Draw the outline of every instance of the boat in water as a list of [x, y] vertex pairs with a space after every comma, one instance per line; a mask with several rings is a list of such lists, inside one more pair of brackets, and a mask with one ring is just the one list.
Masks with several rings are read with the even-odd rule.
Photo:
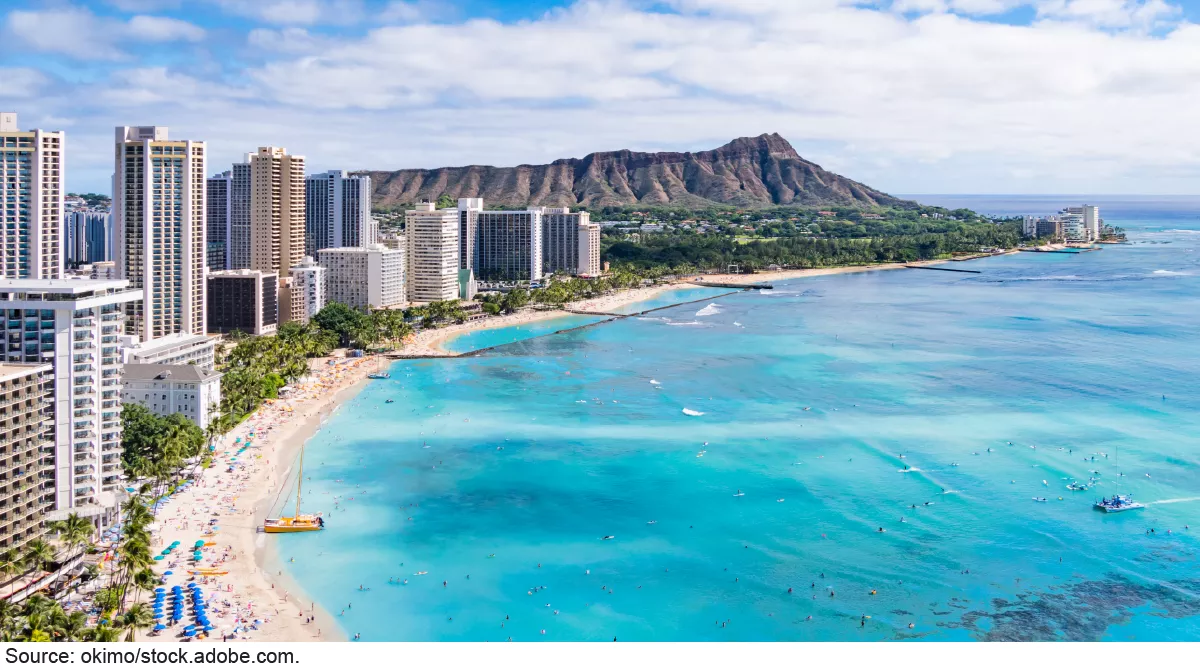
[[1066, 488], [1073, 491], [1088, 491], [1088, 485], [1079, 484], [1079, 483], [1074, 481], [1068, 484]]
[[371, 373], [367, 375], [367, 379], [390, 379], [390, 374], [386, 372], [377, 372], [375, 373]]
[[1100, 501], [1095, 503], [1094, 507], [1107, 513], [1124, 511], [1145, 508], [1144, 504], [1133, 501], [1131, 494], [1127, 495], [1115, 495], [1111, 498], [1105, 498]]
[[303, 461], [304, 449], [302, 446], [299, 458], [299, 467], [297, 479], [297, 497], [294, 515], [290, 517], [269, 518], [264, 520], [263, 529], [265, 533], [288, 533], [318, 531], [324, 529], [324, 521], [320, 514], [301, 514], [301, 496], [303, 480]]

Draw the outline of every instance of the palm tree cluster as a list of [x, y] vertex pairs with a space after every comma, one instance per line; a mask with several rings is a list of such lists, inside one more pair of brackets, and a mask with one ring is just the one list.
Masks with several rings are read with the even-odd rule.
[[129, 476], [153, 479], [157, 488], [174, 479], [185, 466], [187, 461], [201, 455], [207, 436], [196, 424], [183, 415], [178, 413], [163, 417], [155, 414], [143, 405], [136, 403], [128, 403], [122, 406], [122, 465]]
[[369, 349], [381, 344], [394, 347], [400, 343], [413, 332], [406, 318], [425, 317], [426, 327], [443, 318], [447, 312], [438, 302], [404, 311], [394, 310], [377, 310], [361, 311], [337, 302], [328, 304], [313, 318], [313, 323], [342, 346]]

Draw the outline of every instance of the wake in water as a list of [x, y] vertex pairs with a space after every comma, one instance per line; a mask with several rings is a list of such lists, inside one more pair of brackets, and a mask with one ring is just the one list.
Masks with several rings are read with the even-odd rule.
[[1152, 505], [1165, 504], [1170, 504], [1190, 502], [1200, 501], [1200, 496], [1193, 497], [1169, 499], [1154, 501], [1146, 504]]

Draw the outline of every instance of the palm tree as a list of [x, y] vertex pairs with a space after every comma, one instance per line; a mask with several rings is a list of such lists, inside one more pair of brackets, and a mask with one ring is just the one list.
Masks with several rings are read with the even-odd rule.
[[51, 564], [55, 558], [55, 553], [52, 547], [41, 538], [37, 538], [29, 542], [25, 548], [24, 562], [27, 567], [35, 571], [39, 571], [43, 570]]
[[91, 629], [88, 636], [92, 642], [118, 642], [121, 631], [102, 623]]
[[[24, 574], [25, 568], [23, 557], [14, 549], [9, 549], [0, 554], [0, 573], [6, 577], [11, 578]], [[15, 593], [16, 583], [14, 579], [12, 586], [12, 590], [9, 594], [9, 598]]]
[[128, 635], [126, 641], [130, 642], [134, 641], [136, 630], [150, 627], [154, 621], [152, 613], [149, 607], [144, 603], [134, 603], [124, 614], [117, 619], [117, 627], [128, 631]]
[[13, 642], [19, 631], [17, 630], [21, 608], [7, 599], [0, 599], [0, 637], [6, 642]]
[[95, 530], [91, 522], [75, 513], [70, 513], [66, 519], [54, 522], [50, 526], [51, 530], [58, 533], [61, 541], [67, 545], [69, 554], [73, 556], [77, 548], [85, 544], [93, 537]]

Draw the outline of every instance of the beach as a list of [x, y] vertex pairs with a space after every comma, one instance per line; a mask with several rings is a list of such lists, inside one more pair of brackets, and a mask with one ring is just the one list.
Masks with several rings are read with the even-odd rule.
[[[310, 361], [311, 375], [293, 385], [287, 397], [268, 402], [216, 445], [212, 467], [198, 470], [194, 482], [156, 509], [152, 548], [178, 543], [182, 553], [188, 553], [199, 539], [205, 543], [200, 564], [209, 574], [198, 578], [214, 627], [210, 639], [264, 641], [342, 640], [346, 638], [330, 616], [302, 595], [280, 571], [270, 576], [267, 566], [273, 562], [271, 539], [257, 530], [263, 519], [279, 511], [270, 509], [296, 460], [298, 448], [318, 430], [322, 419], [357, 392], [375, 366], [373, 358], [323, 358]], [[159, 571], [173, 572], [164, 578], [164, 588], [188, 583], [191, 562], [175, 552], [157, 565]], [[179, 631], [169, 629], [163, 633], [177, 635]]]

